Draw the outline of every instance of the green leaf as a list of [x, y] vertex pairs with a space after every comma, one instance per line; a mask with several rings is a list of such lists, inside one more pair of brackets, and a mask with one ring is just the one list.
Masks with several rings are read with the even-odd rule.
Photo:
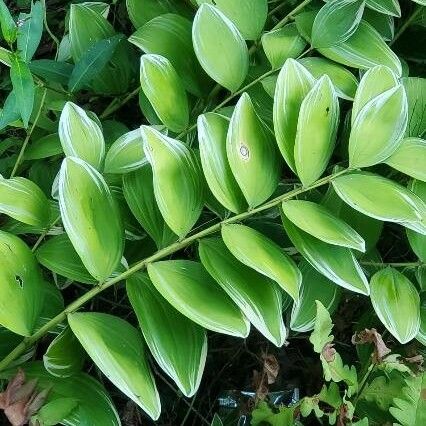
[[143, 141], [140, 129], [135, 129], [120, 136], [111, 146], [108, 151], [106, 156], [104, 169], [105, 173], [115, 173], [119, 174], [123, 173], [127, 173], [138, 169], [148, 163], [143, 149]]
[[85, 352], [75, 336], [69, 327], [65, 327], [60, 334], [56, 336], [54, 340], [49, 345], [43, 357], [43, 363], [47, 371], [54, 376], [64, 378], [69, 377], [81, 371], [85, 361]]
[[349, 140], [349, 160], [350, 166], [354, 168], [371, 166], [384, 161], [387, 158], [396, 150], [401, 142], [404, 135], [408, 120], [408, 106], [405, 91], [402, 85], [399, 85], [375, 97], [370, 101], [366, 103], [356, 116], [351, 132]]
[[358, 233], [342, 220], [335, 216], [326, 208], [318, 204], [309, 201], [297, 200], [290, 200], [282, 203], [282, 209], [287, 218], [299, 228], [322, 241], [334, 245], [346, 247], [365, 252], [365, 241]]
[[14, 43], [16, 39], [18, 30], [17, 25], [13, 19], [7, 7], [4, 2], [4, 0], [0, 0], [0, 24], [2, 33], [4, 38], [6, 42], [10, 45]]
[[44, 10], [43, 5], [39, 0], [34, 3], [31, 3], [31, 14], [20, 14], [19, 20], [24, 23], [19, 26], [17, 37], [17, 47], [21, 57], [26, 63], [30, 62], [40, 43], [43, 30], [43, 26]]
[[273, 110], [273, 120], [275, 135], [279, 149], [287, 164], [294, 173], [296, 170], [294, 159], [294, 149], [299, 113], [303, 101], [315, 83], [314, 79], [307, 69], [294, 59], [287, 59], [278, 76], [275, 91]]
[[[78, 406], [62, 419], [64, 424], [71, 426], [80, 426], [84, 424], [107, 424], [113, 426], [117, 426], [121, 425], [119, 416], [108, 393], [100, 383], [90, 376], [84, 373], [78, 373], [68, 378], [64, 379], [58, 378], [53, 376], [45, 370], [42, 362], [30, 362], [21, 366], [28, 380], [37, 379], [37, 389], [50, 389], [48, 395], [47, 401], [51, 402], [67, 398], [77, 399]], [[16, 375], [16, 367], [11, 369], [1, 372], [1, 378], [6, 378], [10, 379]]]
[[45, 426], [54, 426], [58, 424], [70, 414], [78, 405], [78, 400], [75, 398], [58, 398], [42, 406], [35, 416], [32, 417], [32, 421]]
[[25, 336], [30, 336], [36, 325], [43, 306], [43, 301], [44, 295], [43, 290], [44, 284], [41, 273], [35, 258], [28, 246], [19, 238], [6, 232], [0, 231], [0, 255], [2, 266], [0, 269], [0, 324], [17, 334]]
[[210, 276], [200, 263], [186, 260], [171, 260], [152, 263], [148, 265], [148, 274], [155, 287], [168, 302], [182, 314], [203, 327], [213, 331], [245, 338], [249, 333], [250, 326], [247, 320], [229, 297]]
[[344, 67], [333, 62], [321, 57], [306, 57], [299, 60], [299, 61], [312, 75], [316, 80], [327, 74], [333, 84], [333, 85], [338, 97], [349, 100], [353, 99], [357, 90], [358, 82], [354, 75]]
[[[189, 120], [189, 111], [187, 95], [179, 77], [170, 61], [166, 58], [162, 56], [153, 54], [146, 54], [141, 56], [140, 69], [140, 81], [142, 89], [144, 93], [150, 102], [155, 112], [166, 127], [177, 133], [182, 131], [188, 126]], [[167, 96], [163, 95], [167, 92]]]
[[[358, 390], [357, 372], [354, 366], [349, 367], [343, 364], [341, 356], [334, 350], [333, 345], [334, 336], [331, 333], [333, 326], [330, 315], [325, 307], [317, 299], [316, 304], [317, 313], [314, 330], [311, 335], [309, 340], [313, 344], [315, 352], [319, 353], [323, 369], [324, 377], [326, 381], [333, 381], [337, 383], [343, 381], [348, 385], [347, 394], [349, 397]], [[332, 401], [326, 401], [329, 403]]]
[[[90, 2], [78, 4], [72, 4], [70, 8], [69, 21], [69, 32], [70, 50], [74, 63], [78, 63], [86, 53], [96, 42], [113, 37], [116, 33], [113, 27], [103, 15], [101, 10], [92, 7]], [[108, 94], [106, 95], [122, 94], [126, 91], [133, 76], [133, 68], [130, 57], [129, 43], [123, 42], [118, 44], [111, 59], [103, 69], [99, 71], [97, 76], [92, 82], [91, 86], [95, 93]], [[106, 5], [101, 5], [103, 10]]]
[[105, 154], [105, 143], [101, 128], [84, 110], [77, 105], [71, 102], [67, 102], [64, 107], [61, 114], [59, 124], [59, 136], [65, 155], [80, 158], [98, 170], [102, 167]]
[[363, 15], [363, 19], [375, 28], [380, 34], [385, 41], [391, 41], [394, 37], [395, 29], [394, 18], [391, 16], [383, 14], [372, 9], [366, 8]]
[[337, 306], [340, 299], [340, 288], [331, 281], [311, 267], [307, 262], [303, 262], [299, 267], [303, 277], [299, 291], [299, 298], [293, 305], [291, 313], [290, 326], [291, 330], [298, 332], [306, 332], [314, 329], [316, 315], [316, 309], [315, 300], [320, 301], [331, 314]]
[[206, 113], [198, 117], [197, 125], [201, 162], [205, 178], [212, 193], [221, 204], [234, 213], [239, 213], [246, 209], [246, 204], [242, 193], [233, 175], [227, 159], [226, 146], [226, 140], [229, 124], [229, 120], [220, 114], [212, 113]]
[[42, 159], [58, 155], [63, 153], [63, 150], [60, 141], [58, 133], [54, 133], [42, 137], [31, 142], [25, 151], [24, 156], [24, 160], [35, 160]]
[[252, 412], [252, 419], [250, 424], [253, 426], [259, 426], [267, 424], [273, 426], [291, 426], [295, 424], [294, 421], [296, 407], [290, 407], [280, 406], [277, 412], [273, 411], [268, 405], [266, 401], [260, 401], [257, 406]]
[[426, 421], [426, 401], [424, 397], [426, 390], [426, 373], [422, 373], [416, 377], [410, 377], [406, 379], [406, 386], [402, 390], [400, 397], [394, 398], [392, 407], [388, 410], [402, 426], [422, 426]]
[[247, 75], [249, 62], [249, 58], [247, 46], [242, 36], [236, 27], [220, 10], [206, 3], [200, 6], [194, 19], [192, 31], [192, 36], [195, 53], [202, 67], [210, 77], [221, 85], [234, 92], [241, 86]]
[[270, 133], [256, 114], [252, 101], [247, 93], [243, 93], [234, 109], [229, 126], [226, 145], [228, 160], [233, 174], [250, 208], [260, 205], [270, 197], [278, 185], [280, 173], [280, 165], [275, 146]]
[[177, 240], [177, 236], [172, 232], [165, 222], [155, 200], [153, 181], [153, 176], [151, 168], [149, 164], [145, 164], [140, 168], [133, 172], [123, 175], [123, 194], [130, 209], [134, 216], [144, 229], [156, 243], [158, 249], [165, 247]]
[[419, 342], [425, 346], [426, 346], [426, 304], [424, 294], [425, 293], [421, 293], [421, 297], [423, 295], [420, 306], [420, 324], [419, 331], [416, 337], [416, 338]]
[[159, 395], [151, 372], [146, 359], [143, 340], [137, 329], [122, 319], [111, 315], [102, 313], [92, 312], [88, 313], [78, 313], [68, 314], [68, 321], [72, 330], [88, 354], [97, 366], [115, 386], [140, 407], [155, 421], [159, 418], [161, 409]]
[[123, 35], [119, 34], [108, 38], [97, 41], [86, 50], [81, 56], [79, 60], [75, 65], [70, 76], [68, 83], [68, 87], [71, 93], [79, 90], [89, 85], [94, 78], [100, 73], [111, 59], [118, 45], [123, 38]]
[[59, 203], [63, 224], [68, 236], [86, 268], [92, 276], [101, 282], [108, 278], [118, 265], [122, 257], [124, 241], [124, 233], [118, 208], [109, 188], [101, 175], [91, 166], [80, 159], [73, 157], [68, 157], [63, 160], [59, 177]]
[[[410, 246], [415, 254], [422, 262], [426, 263], [426, 235], [422, 234], [411, 229], [406, 229], [406, 232]], [[423, 202], [426, 202], [426, 183], [417, 180], [413, 180], [408, 187], [408, 189], [418, 196]]]
[[339, 104], [336, 92], [328, 76], [322, 76], [314, 85], [302, 102], [298, 118], [294, 149], [294, 159], [297, 174], [304, 186], [309, 186], [319, 178], [327, 166], [330, 158], [334, 149], [339, 119]]
[[151, 54], [157, 54], [163, 56], [169, 60], [175, 69], [187, 91], [197, 96], [201, 96], [206, 89], [206, 85], [207, 77], [200, 65], [196, 57], [192, 43], [192, 22], [183, 17], [172, 13], [167, 13], [156, 17], [145, 24], [129, 37], [129, 41], [145, 52]]
[[266, 22], [268, 10], [268, 4], [267, 0], [253, 0], [249, 1], [243, 0], [235, 0], [231, 1], [227, 0], [196, 0], [199, 5], [206, 3], [216, 6], [223, 14], [233, 22], [243, 37], [247, 40], [257, 40], [260, 36]]
[[253, 269], [277, 282], [281, 288], [293, 298], [293, 300], [297, 300], [302, 277], [294, 261], [274, 242], [259, 232], [247, 226], [236, 224], [230, 224], [222, 226], [222, 237], [228, 249], [239, 261]]
[[365, 295], [369, 295], [369, 288], [367, 280], [361, 268], [350, 249], [343, 247], [327, 244], [297, 228], [293, 224], [284, 214], [282, 217], [284, 227], [290, 239], [296, 248], [316, 270], [337, 284], [352, 291]]
[[426, 78], [410, 77], [401, 79], [406, 91], [408, 103], [408, 111], [409, 121], [406, 132], [406, 136], [424, 137], [426, 130], [426, 115], [424, 112], [426, 109]]
[[209, 273], [237, 305], [254, 326], [269, 340], [276, 346], [280, 347], [285, 343], [286, 332], [282, 316], [282, 299], [280, 290], [276, 284], [268, 278], [247, 267], [234, 258], [225, 245], [219, 238], [201, 239], [199, 247], [199, 253], [201, 261]]
[[25, 127], [27, 127], [32, 113], [34, 103], [35, 89], [33, 78], [27, 64], [16, 55], [12, 56], [12, 60], [10, 72], [10, 76], [14, 93], [16, 98], [16, 105]]
[[83, 264], [66, 233], [55, 236], [52, 237], [41, 245], [35, 252], [38, 262], [46, 268], [57, 274], [78, 282], [89, 284], [95, 284], [98, 282], [89, 273]]
[[332, 181], [333, 187], [341, 199], [354, 209], [373, 218], [380, 220], [398, 223], [402, 225], [416, 230], [425, 228], [422, 220], [425, 210], [425, 205], [416, 195], [404, 187], [392, 181], [381, 176], [366, 172], [357, 172], [338, 177]]
[[43, 192], [34, 182], [22, 177], [15, 177], [7, 179], [0, 176], [0, 213], [5, 214], [23, 223], [43, 228], [47, 227], [50, 221], [50, 211], [47, 197]]
[[56, 82], [66, 86], [68, 82], [74, 67], [73, 65], [65, 62], [59, 62], [54, 60], [48, 59], [37, 59], [39, 60], [34, 60], [29, 63], [29, 67], [31, 72], [36, 75], [50, 82]]
[[167, 0], [143, 0], [143, 7], [141, 7], [141, 0], [126, 0], [126, 5], [128, 14], [131, 21], [137, 29], [148, 22], [152, 23], [155, 18], [159, 16], [172, 15], [168, 12], [182, 13], [181, 14], [190, 16], [191, 11], [186, 3]]
[[415, 338], [419, 330], [420, 324], [420, 299], [417, 291], [413, 284], [401, 273], [395, 269], [389, 267], [375, 273], [371, 279], [370, 285], [371, 291], [370, 297], [375, 311], [377, 315], [383, 324], [394, 337], [400, 342], [404, 344]]
[[366, 0], [366, 6], [370, 8], [383, 14], [399, 17], [401, 16], [401, 11], [400, 6], [398, 2], [398, 0]]
[[397, 170], [421, 181], [426, 181], [426, 170], [425, 166], [426, 162], [426, 141], [423, 139], [413, 137], [404, 139], [391, 156], [386, 159], [385, 163]]
[[335, 46], [347, 40], [356, 30], [362, 18], [365, 4], [365, 0], [330, 0], [322, 7], [316, 16], [313, 24], [312, 33], [312, 46], [316, 48], [321, 48]]
[[368, 70], [363, 76], [361, 80], [353, 102], [351, 121], [352, 127], [362, 108], [368, 103], [380, 95], [394, 88], [398, 85], [398, 77], [389, 67], [382, 65], [376, 65]]
[[269, 61], [274, 69], [281, 68], [288, 58], [296, 58], [302, 53], [306, 46], [306, 43], [299, 33], [294, 22], [281, 28], [267, 32], [262, 35], [261, 41], [263, 49]]
[[14, 125], [21, 117], [20, 113], [18, 109], [16, 98], [14, 91], [12, 89], [9, 93], [5, 100], [3, 107], [0, 113], [0, 130], [2, 130], [9, 125]]
[[188, 233], [200, 216], [204, 201], [204, 190], [201, 169], [195, 156], [182, 142], [165, 136], [150, 126], [141, 126], [145, 154], [153, 169], [153, 182], [155, 198], [164, 220], [173, 232], [182, 237]]
[[185, 396], [190, 397], [194, 395], [199, 387], [207, 356], [207, 338], [205, 330], [180, 313], [160, 295], [145, 274], [135, 274], [127, 280], [127, 294], [138, 319], [139, 324], [145, 339], [152, 354], [159, 365], [175, 382]]
[[319, 52], [327, 58], [350, 67], [365, 69], [371, 68], [375, 65], [385, 65], [392, 69], [399, 77], [402, 72], [401, 64], [398, 58], [383, 40], [379, 33], [369, 24], [365, 21], [361, 21], [356, 31], [350, 38], [336, 46], [318, 49]]

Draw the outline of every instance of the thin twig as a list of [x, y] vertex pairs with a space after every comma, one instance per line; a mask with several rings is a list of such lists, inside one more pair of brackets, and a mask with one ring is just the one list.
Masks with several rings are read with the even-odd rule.
[[30, 138], [36, 126], [41, 114], [44, 104], [47, 92], [47, 90], [45, 87], [41, 100], [40, 105], [33, 123], [32, 124], [29, 131], [28, 130], [27, 134], [17, 158], [11, 173], [10, 178], [14, 177], [21, 162], [26, 148], [28, 144]]
[[418, 6], [417, 8], [407, 20], [401, 26], [391, 42], [388, 44], [391, 46], [395, 43], [404, 32], [411, 24], [418, 15], [422, 9], [422, 6]]
[[305, 0], [296, 7], [291, 11], [281, 20], [273, 27], [273, 30], [276, 29], [280, 28], [286, 24], [296, 13], [300, 11], [306, 6], [312, 2], [312, 0]]

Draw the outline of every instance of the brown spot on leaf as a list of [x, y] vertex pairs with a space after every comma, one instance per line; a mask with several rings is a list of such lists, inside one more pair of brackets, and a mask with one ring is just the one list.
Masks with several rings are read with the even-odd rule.
[[327, 343], [324, 347], [321, 354], [327, 362], [331, 362], [334, 361], [335, 357], [336, 351], [334, 348], [334, 344], [330, 343]]
[[375, 328], [370, 329], [365, 329], [355, 334], [352, 338], [352, 343], [356, 345], [370, 343], [374, 344], [374, 348], [373, 361], [377, 363], [381, 362], [385, 356], [389, 354], [392, 351], [386, 345], [383, 340], [382, 336], [379, 334]]
[[241, 155], [242, 159], [247, 161], [248, 160], [250, 156], [250, 152], [247, 146], [242, 144], [239, 149], [240, 157]]

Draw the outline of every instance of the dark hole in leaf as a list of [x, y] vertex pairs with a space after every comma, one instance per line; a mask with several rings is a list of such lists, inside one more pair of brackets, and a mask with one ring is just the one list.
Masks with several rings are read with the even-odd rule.
[[22, 278], [18, 275], [15, 275], [15, 279], [18, 284], [22, 290], [23, 287], [23, 282]]

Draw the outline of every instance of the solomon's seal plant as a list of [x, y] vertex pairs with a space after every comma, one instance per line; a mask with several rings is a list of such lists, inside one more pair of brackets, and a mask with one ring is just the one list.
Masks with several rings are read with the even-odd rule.
[[[425, 426], [426, 422], [426, 376], [421, 368], [426, 341], [426, 92], [424, 44], [426, 21], [425, 0], [116, 0], [107, 2], [0, 0], [0, 96], [0, 415], [13, 425], [122, 425], [153, 424], [272, 425], [283, 426], [312, 424]], [[293, 398], [275, 398], [290, 389]]]

